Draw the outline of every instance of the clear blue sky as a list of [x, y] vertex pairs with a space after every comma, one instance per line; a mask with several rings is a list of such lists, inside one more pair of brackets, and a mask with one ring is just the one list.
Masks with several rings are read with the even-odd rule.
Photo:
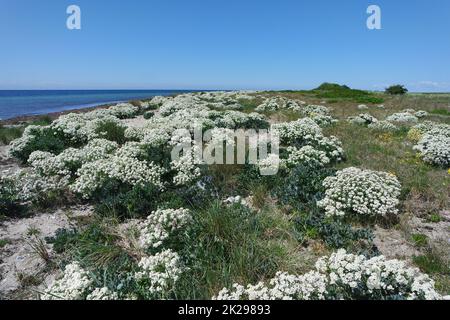
[[[406, 84], [412, 91], [450, 91], [450, 1], [446, 0], [310, 0], [274, 1], [252, 0], [69, 0], [0, 0], [0, 89], [159, 89], [163, 88], [248, 89], [312, 88], [325, 81], [343, 83], [353, 87], [377, 90], [394, 83]], [[66, 29], [66, 7], [72, 3], [80, 6], [82, 14], [82, 29], [74, 31]], [[367, 8], [371, 4], [380, 5], [382, 12], [382, 30], [371, 31], [366, 28]]]

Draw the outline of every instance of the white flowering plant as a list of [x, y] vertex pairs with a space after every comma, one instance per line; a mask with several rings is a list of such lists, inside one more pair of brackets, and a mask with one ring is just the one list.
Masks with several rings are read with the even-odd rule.
[[370, 299], [379, 300], [435, 300], [443, 297], [435, 291], [434, 281], [417, 269], [408, 267], [404, 262], [397, 260], [388, 260], [383, 256], [379, 256], [369, 259], [365, 257], [348, 253], [344, 250], [339, 250], [329, 256], [322, 257], [315, 264], [316, 269], [303, 275], [293, 275], [283, 272], [279, 272], [266, 285], [263, 281], [255, 285], [249, 285], [245, 287], [239, 284], [234, 284], [231, 290], [224, 288], [212, 299], [223, 300], [339, 300], [345, 299], [350, 300]]
[[321, 200], [317, 202], [318, 206], [324, 209], [327, 216], [344, 216], [349, 214], [353, 214], [369, 216], [384, 216], [398, 213], [399, 196], [401, 191], [401, 184], [393, 174], [350, 167], [337, 172], [335, 176], [328, 177], [322, 182], [325, 189], [325, 197]]
[[139, 234], [139, 244], [141, 248], [146, 249], [153, 248], [151, 249], [159, 248], [170, 235], [187, 225], [192, 220], [189, 210], [182, 208], [177, 209], [160, 209], [153, 212], [148, 216], [146, 220], [138, 224]]

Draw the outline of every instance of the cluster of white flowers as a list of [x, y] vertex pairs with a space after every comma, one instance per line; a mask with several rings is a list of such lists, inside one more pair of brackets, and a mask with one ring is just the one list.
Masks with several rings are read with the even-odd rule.
[[450, 163], [450, 135], [433, 135], [427, 133], [420, 139], [418, 143], [414, 148], [415, 150], [419, 151], [423, 161], [440, 166], [448, 166]]
[[143, 248], [157, 248], [161, 246], [165, 240], [169, 237], [171, 233], [183, 227], [192, 220], [188, 209], [178, 208], [180, 209], [174, 209], [156, 210], [149, 215], [145, 221], [141, 222], [138, 226], [140, 235], [139, 240], [139, 245]]
[[265, 112], [270, 111], [270, 112], [279, 110], [280, 109], [279, 100], [278, 98], [269, 98], [267, 99], [255, 109], [255, 111], [260, 112]]
[[382, 299], [435, 300], [443, 298], [434, 290], [434, 282], [427, 275], [423, 274], [417, 269], [407, 267], [404, 262], [396, 260], [387, 260], [383, 255], [369, 259], [348, 253], [342, 249], [328, 257], [321, 257], [316, 263], [316, 270], [299, 276], [282, 272], [278, 272], [274, 278], [267, 285], [262, 282], [256, 285], [243, 286], [235, 283], [230, 291], [226, 287], [212, 299], [223, 300], [312, 300], [325, 299], [333, 300], [350, 299]]
[[305, 146], [299, 149], [295, 147], [288, 147], [287, 150], [288, 154], [289, 154], [287, 159], [283, 161], [288, 168], [297, 166], [297, 165], [301, 164], [316, 167], [322, 167], [330, 164], [331, 160], [328, 156], [326, 152], [316, 149], [311, 146]]
[[263, 159], [259, 159], [257, 163], [257, 167], [259, 168], [261, 175], [273, 175], [277, 173], [279, 169], [281, 160], [280, 161], [279, 155], [271, 153], [268, 156]]
[[450, 125], [428, 121], [426, 121], [411, 128], [408, 134], [408, 138], [418, 142], [414, 147], [415, 150], [419, 151], [420, 155], [425, 162], [441, 166], [448, 166], [450, 163]]
[[139, 107], [133, 105], [129, 103], [122, 103], [115, 105], [107, 109], [111, 115], [121, 119], [128, 118], [130, 118], [136, 115], [139, 111]]
[[327, 216], [343, 216], [349, 213], [355, 213], [363, 215], [379, 215], [383, 216], [390, 213], [394, 214], [398, 212], [397, 207], [401, 190], [401, 184], [393, 174], [362, 169], [351, 167], [337, 172], [336, 176], [328, 177], [324, 180], [323, 185], [326, 189], [325, 194], [325, 198], [317, 203], [319, 207], [324, 208]]
[[40, 199], [50, 192], [60, 190], [66, 187], [69, 183], [68, 177], [51, 176], [53, 177], [44, 177], [33, 169], [25, 168], [14, 172], [11, 174], [0, 176], [0, 184], [10, 183], [13, 187], [14, 193], [17, 199], [21, 202], [26, 203], [36, 201]]
[[368, 125], [369, 128], [376, 130], [390, 132], [399, 130], [399, 128], [393, 124], [387, 121], [384, 120], [380, 121], [374, 122]]
[[[315, 158], [325, 160], [322, 156], [318, 157], [320, 152], [325, 152], [325, 156], [329, 158], [330, 161], [341, 161], [344, 156], [344, 152], [340, 140], [333, 136], [327, 137], [323, 136], [322, 129], [311, 118], [305, 118], [292, 122], [272, 125], [272, 131], [280, 137], [281, 142], [287, 145], [297, 144], [303, 146], [310, 146], [317, 151], [314, 153], [316, 154]], [[304, 151], [309, 153], [310, 157], [312, 150], [310, 149], [304, 149]], [[296, 161], [297, 156], [293, 156], [291, 165]]]
[[339, 295], [336, 298], [340, 299], [351, 298], [352, 293], [361, 294], [368, 297], [379, 298], [388, 297], [408, 299], [418, 299], [433, 300], [442, 298], [434, 289], [434, 281], [430, 279], [427, 275], [423, 274], [416, 268], [408, 268], [404, 261], [394, 260], [388, 260], [383, 256], [379, 256], [368, 259], [363, 256], [349, 254], [342, 249], [328, 257], [324, 257], [318, 260], [316, 264], [316, 269], [320, 272], [328, 275], [328, 280], [333, 289], [331, 290]]
[[338, 122], [338, 120], [328, 115], [317, 114], [315, 115], [311, 115], [310, 118], [317, 124], [321, 127], [326, 127]]
[[450, 136], [450, 125], [442, 123], [439, 123], [431, 121], [425, 121], [421, 123], [416, 125], [411, 128], [408, 134], [408, 137], [415, 141], [419, 141], [422, 137], [424, 134], [437, 135]]
[[272, 125], [272, 130], [276, 132], [280, 138], [282, 143], [290, 144], [299, 141], [304, 141], [306, 142], [315, 140], [319, 137], [322, 137], [322, 129], [312, 120], [308, 118], [303, 118], [296, 121], [276, 124]]
[[428, 116], [429, 114], [428, 112], [421, 110], [418, 111], [413, 114], [418, 118], [423, 118]]
[[82, 114], [72, 113], [66, 115], [62, 115], [48, 126], [35, 126], [31, 125], [26, 128], [22, 137], [12, 142], [10, 152], [14, 156], [19, 154], [45, 132], [51, 133], [53, 135], [68, 142], [77, 144], [86, 143], [92, 139], [105, 137], [105, 133], [100, 130], [105, 124], [112, 124], [125, 130], [126, 126], [116, 117], [106, 112], [110, 109], [100, 109], [92, 112]]
[[418, 118], [415, 115], [408, 112], [402, 112], [400, 113], [395, 113], [387, 117], [386, 120], [391, 122], [410, 123], [414, 123], [418, 122]]
[[[252, 123], [265, 123], [266, 121], [264, 116], [260, 114], [255, 112], [247, 114], [239, 111], [227, 110], [220, 114], [219, 117], [215, 118], [213, 126], [218, 127], [234, 129], [239, 128], [243, 128], [247, 127], [247, 124]], [[251, 129], [259, 129], [254, 127]]]
[[195, 94], [194, 95], [200, 102], [205, 103], [210, 107], [216, 109], [220, 109], [237, 110], [242, 109], [242, 104], [241, 106], [240, 101], [245, 100], [254, 100], [255, 96], [249, 94], [253, 93], [255, 92], [247, 91], [232, 91], [228, 92], [220, 91], [213, 92], [203, 92]]
[[107, 124], [111, 124], [124, 129], [127, 127], [122, 123], [118, 117], [114, 116], [115, 112], [110, 112], [109, 109], [99, 109], [91, 112], [77, 114], [76, 112], [61, 116], [50, 124], [49, 128], [59, 136], [64, 138], [66, 140], [75, 143], [83, 143], [96, 138], [103, 138], [106, 133], [99, 130]]
[[163, 184], [161, 177], [165, 170], [158, 165], [151, 162], [141, 161], [133, 157], [119, 156], [114, 156], [98, 160], [84, 164], [77, 172], [77, 179], [70, 187], [72, 191], [79, 193], [85, 198], [89, 198], [94, 192], [100, 188], [111, 179], [118, 181], [118, 182], [132, 186], [137, 185], [143, 185], [151, 183], [158, 187], [163, 188]]
[[72, 174], [84, 164], [93, 161], [106, 158], [118, 148], [118, 144], [115, 142], [103, 139], [95, 139], [90, 141], [87, 145], [80, 149], [70, 148], [64, 150], [63, 152], [56, 156], [48, 152], [36, 151], [31, 154], [27, 162], [39, 173], [44, 176], [51, 176], [55, 175], [71, 177]]
[[169, 249], [150, 256], [148, 256], [141, 259], [138, 265], [140, 270], [134, 274], [135, 279], [140, 283], [143, 284], [150, 295], [162, 294], [170, 290], [174, 283], [177, 281], [183, 270], [180, 264], [180, 258], [178, 254]]
[[367, 113], [363, 113], [365, 114], [360, 114], [357, 116], [352, 116], [348, 118], [348, 121], [351, 123], [361, 125], [367, 125], [378, 122], [378, 120], [373, 116]]
[[239, 196], [231, 196], [222, 201], [224, 202], [222, 203], [228, 204], [226, 205], [240, 204], [244, 206], [248, 206], [248, 203], [243, 197]]
[[83, 300], [86, 296], [91, 288], [93, 283], [88, 274], [76, 261], [66, 266], [64, 273], [62, 278], [56, 281], [46, 289], [44, 293], [40, 296], [42, 300]]
[[185, 150], [182, 156], [177, 159], [171, 161], [171, 169], [175, 171], [176, 173], [173, 178], [173, 183], [178, 186], [185, 186], [191, 184], [197, 180], [201, 175], [201, 170], [199, 166], [201, 162], [201, 152], [200, 147], [194, 144], [191, 148]]
[[226, 288], [222, 289], [217, 295], [211, 299], [215, 300], [312, 300], [325, 299], [324, 295], [326, 292], [326, 277], [317, 272], [310, 272], [304, 275], [297, 276], [282, 272], [278, 272], [273, 279], [271, 279], [267, 285], [262, 282], [255, 285], [248, 285], [245, 287], [239, 284], [233, 284], [232, 289], [230, 290]]
[[211, 131], [211, 138], [209, 142], [209, 144], [211, 144], [215, 146], [223, 146], [224, 142], [227, 146], [234, 146], [235, 144], [235, 131], [231, 129], [225, 128], [213, 128]]
[[118, 300], [119, 298], [118, 293], [111, 291], [108, 287], [96, 288], [94, 286], [94, 282], [87, 271], [80, 266], [78, 262], [73, 262], [67, 265], [61, 278], [49, 285], [40, 296], [40, 300]]
[[30, 125], [25, 128], [23, 133], [21, 137], [11, 142], [10, 147], [9, 153], [13, 156], [17, 156], [17, 155], [22, 153], [36, 138], [38, 136], [45, 130], [45, 127], [41, 126]]
[[363, 104], [357, 106], [358, 110], [365, 110], [369, 109], [367, 105]]
[[95, 288], [91, 293], [87, 295], [86, 300], [98, 300], [96, 301], [105, 300], [118, 300], [119, 298], [117, 293], [112, 291], [108, 288], [107, 287], [104, 287], [100, 288]]
[[312, 117], [314, 116], [321, 115], [326, 116], [324, 115], [329, 115], [330, 111], [331, 110], [327, 107], [322, 105], [305, 105], [307, 106], [302, 106], [300, 110], [299, 111], [304, 115], [308, 117]]

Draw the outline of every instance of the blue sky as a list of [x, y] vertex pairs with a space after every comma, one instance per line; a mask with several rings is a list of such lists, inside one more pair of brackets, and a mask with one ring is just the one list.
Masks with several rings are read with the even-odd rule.
[[[450, 0], [341, 0], [279, 1], [246, 0], [131, 0], [127, 1], [111, 0], [0, 0], [0, 89], [201, 89], [301, 89], [314, 87], [325, 81], [342, 83], [359, 88], [379, 90], [390, 84], [403, 83], [412, 91], [450, 91]], [[82, 30], [68, 30], [66, 26], [66, 8], [72, 4], [79, 5], [82, 13]], [[382, 12], [382, 30], [368, 30], [366, 26], [367, 8], [371, 4], [380, 5]]]

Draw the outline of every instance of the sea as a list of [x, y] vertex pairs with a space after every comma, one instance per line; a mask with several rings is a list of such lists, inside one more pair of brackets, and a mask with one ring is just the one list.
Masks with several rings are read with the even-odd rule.
[[205, 90], [0, 90], [0, 119], [8, 119], [20, 116], [29, 115], [37, 115], [98, 106], [103, 104], [116, 103], [139, 99], [150, 98], [156, 96], [167, 96], [175, 94], [200, 91]]

